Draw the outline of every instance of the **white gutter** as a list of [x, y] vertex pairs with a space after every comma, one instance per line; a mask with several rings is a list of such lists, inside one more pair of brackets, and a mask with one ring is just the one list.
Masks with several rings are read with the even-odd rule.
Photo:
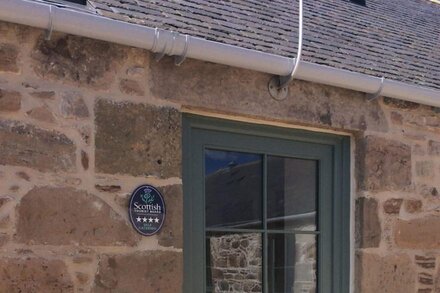
[[[175, 56], [183, 56], [200, 60], [258, 71], [281, 76], [288, 76], [294, 67], [295, 59], [275, 55], [210, 41], [163, 30], [159, 30], [139, 25], [119, 21], [84, 12], [61, 8], [46, 3], [24, 0], [0, 0], [0, 20], [46, 29], [52, 24], [52, 29], [56, 31], [121, 44], [145, 49], [158, 53]], [[307, 62], [301, 61], [294, 78], [353, 90], [373, 94], [377, 93], [382, 86], [381, 95], [432, 106], [440, 107], [440, 91], [385, 79], [382, 84], [381, 78]]]

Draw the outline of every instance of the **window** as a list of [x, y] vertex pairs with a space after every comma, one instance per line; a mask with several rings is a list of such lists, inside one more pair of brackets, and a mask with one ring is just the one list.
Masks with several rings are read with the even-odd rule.
[[184, 119], [183, 147], [184, 153], [184, 233], [185, 293], [202, 292], [246, 292], [279, 293], [291, 292], [348, 293], [349, 283], [349, 226], [350, 220], [349, 179], [349, 141], [347, 137], [212, 119], [186, 115]]

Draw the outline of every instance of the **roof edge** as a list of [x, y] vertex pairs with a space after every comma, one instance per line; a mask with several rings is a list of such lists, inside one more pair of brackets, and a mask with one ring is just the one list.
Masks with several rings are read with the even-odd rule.
[[[62, 8], [46, 3], [23, 0], [1, 0], [0, 5], [0, 20], [45, 29], [131, 46], [146, 49], [155, 53], [160, 57], [165, 55], [176, 56], [177, 63], [182, 62], [186, 57], [236, 67], [263, 72], [275, 75], [285, 76], [291, 73], [296, 59], [290, 58], [211, 41], [178, 33], [115, 20], [92, 14], [66, 8]], [[440, 90], [423, 87], [392, 80], [380, 78], [364, 74], [317, 64], [300, 61], [298, 67], [296, 78], [309, 81], [348, 89], [375, 95], [381, 95], [431, 106], [440, 107]]]

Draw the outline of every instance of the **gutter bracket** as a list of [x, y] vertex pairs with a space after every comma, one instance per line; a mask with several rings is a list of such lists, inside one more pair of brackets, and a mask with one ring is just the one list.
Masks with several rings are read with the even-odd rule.
[[175, 64], [176, 66], [180, 66], [185, 60], [187, 55], [189, 44], [189, 36], [187, 35], [185, 35], [185, 44], [184, 49], [181, 55], [179, 56], [175, 56]]
[[45, 38], [46, 41], [50, 41], [51, 39], [52, 34], [53, 30], [53, 20], [55, 12], [55, 7], [53, 5], [49, 5], [49, 22], [48, 27], [46, 31]]
[[374, 93], [370, 93], [366, 95], [368, 101], [372, 101], [377, 99], [380, 95], [383, 89], [385, 78], [383, 77], [381, 77], [381, 83], [378, 90]]
[[[159, 52], [153, 51], [154, 53], [154, 57], [156, 62], [158, 62], [165, 56], [167, 47], [168, 45], [168, 39], [167, 39], [164, 44], [162, 50]], [[159, 42], [160, 35], [160, 31], [158, 29], [156, 35], [156, 29], [155, 31], [155, 40], [154, 47], [155, 45], [156, 47]], [[171, 33], [173, 33], [172, 31]]]

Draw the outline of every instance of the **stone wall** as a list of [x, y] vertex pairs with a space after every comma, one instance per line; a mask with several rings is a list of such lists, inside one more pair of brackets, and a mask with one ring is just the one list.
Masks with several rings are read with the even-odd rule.
[[[283, 101], [272, 100], [267, 90], [269, 75], [189, 59], [179, 67], [174, 66], [172, 57], [156, 63], [146, 51], [73, 36], [54, 34], [50, 41], [44, 40], [44, 31], [0, 22], [0, 292], [138, 292], [139, 287], [145, 288], [145, 292], [181, 292], [183, 270], [182, 263], [181, 112], [190, 110], [224, 114], [240, 118], [341, 131], [352, 135], [355, 156], [356, 240], [356, 292], [440, 293], [440, 114], [438, 109], [384, 98], [368, 102], [363, 93], [298, 81], [291, 83], [289, 97]], [[140, 237], [129, 225], [126, 206], [130, 192], [141, 183], [149, 183], [159, 187], [165, 196], [169, 213], [163, 230], [154, 237]]]

